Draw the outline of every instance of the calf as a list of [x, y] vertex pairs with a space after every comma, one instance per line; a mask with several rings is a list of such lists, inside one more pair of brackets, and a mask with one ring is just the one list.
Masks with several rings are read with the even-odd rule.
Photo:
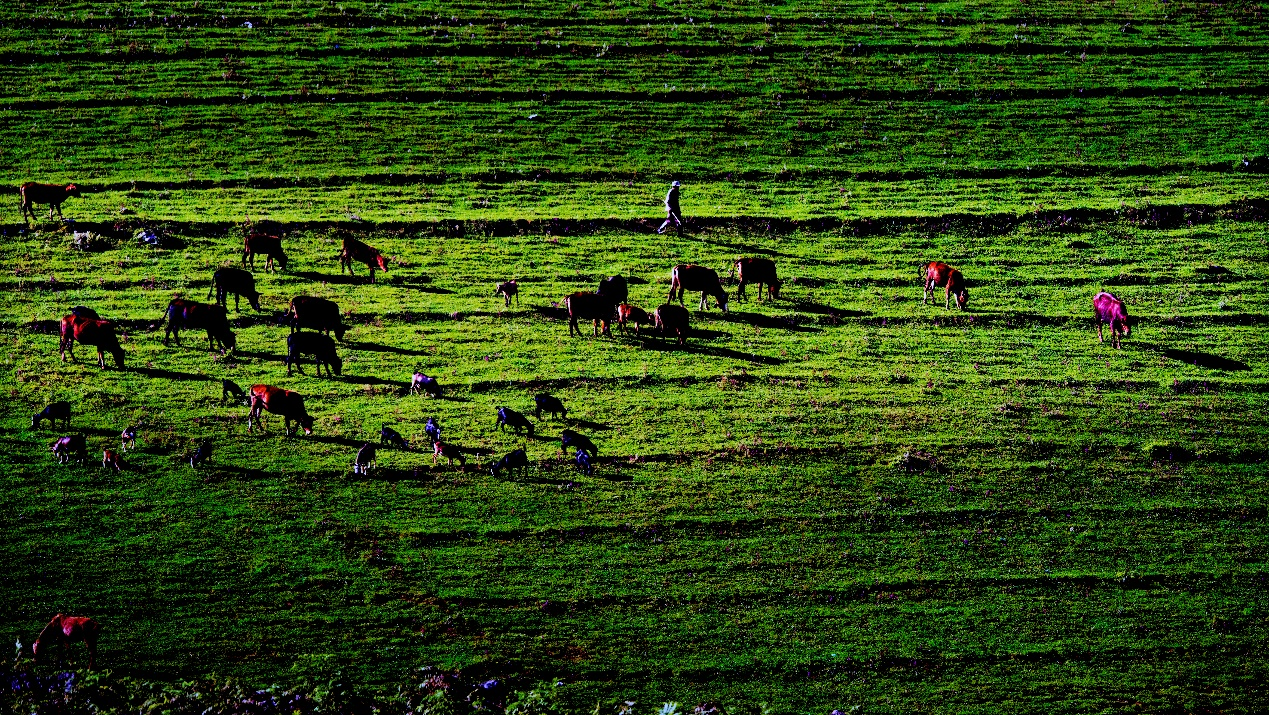
[[588, 438], [570, 429], [566, 429], [561, 432], [561, 451], [566, 454], [568, 448], [584, 449], [598, 456], [599, 451], [596, 445]]
[[353, 473], [368, 476], [373, 469], [377, 467], [376, 448], [367, 441], [358, 451], [353, 464]]
[[76, 342], [97, 348], [99, 366], [105, 369], [104, 353], [111, 353], [118, 369], [124, 369], [124, 352], [118, 342], [113, 323], [103, 320], [80, 318], [69, 314], [60, 321], [60, 341], [61, 359], [65, 362], [67, 352], [70, 352], [72, 361], [76, 360], [72, 349]]
[[431, 397], [441, 397], [442, 393], [442, 389], [436, 379], [417, 372], [413, 374], [410, 390], [410, 394], [416, 394], [420, 392], [426, 393]]
[[103, 468], [108, 468], [113, 467], [117, 472], [122, 470], [120, 455], [112, 450], [108, 449], [103, 450], [102, 464]]
[[32, 652], [33, 660], [38, 662], [43, 654], [55, 645], [60, 645], [64, 656], [72, 643], [83, 641], [89, 654], [88, 670], [94, 667], [97, 640], [101, 630], [100, 626], [93, 618], [85, 617], [67, 616], [58, 612], [43, 629], [32, 644]]
[[508, 407], [500, 406], [496, 408], [497, 414], [496, 429], [501, 430], [508, 426], [514, 429], [518, 436], [522, 428], [527, 429], [529, 438], [534, 435], [534, 425], [522, 414]]
[[35, 204], [49, 204], [49, 219], [51, 220], [55, 209], [59, 219], [64, 219], [60, 207], [68, 197], [81, 197], [81, 190], [74, 184], [59, 185], [55, 184], [44, 184], [33, 182], [26, 182], [21, 185], [19, 189], [22, 214], [25, 224], [29, 228], [31, 219], [37, 219], [33, 209]]
[[765, 283], [768, 299], [778, 299], [782, 282], [778, 279], [775, 261], [765, 258], [743, 258], [736, 261], [734, 268], [734, 272], [738, 278], [737, 300], [747, 300], [746, 291], [746, 285], [756, 284], [758, 288], [758, 300], [763, 300], [763, 287]]
[[342, 374], [342, 359], [338, 356], [334, 341], [328, 336], [318, 333], [297, 332], [287, 336], [287, 356], [285, 360], [289, 377], [293, 363], [301, 375], [300, 355], [309, 355], [313, 357], [316, 375], [320, 378], [322, 365], [326, 365], [327, 376], [330, 377], [332, 370], [337, 376]]
[[194, 451], [189, 455], [189, 464], [191, 468], [196, 468], [204, 462], [209, 460], [213, 450], [213, 445], [211, 439], [204, 439]]
[[217, 305], [227, 308], [227, 294], [235, 294], [235, 310], [240, 311], [240, 299], [246, 296], [251, 307], [257, 311], [261, 310], [259, 300], [260, 294], [255, 288], [254, 276], [251, 272], [238, 268], [226, 267], [218, 270], [214, 273], [211, 287], [207, 296], [209, 299], [214, 292]]
[[425, 433], [431, 441], [436, 442], [441, 441], [441, 429], [436, 421], [434, 417], [428, 417], [424, 426]]
[[135, 449], [138, 431], [141, 426], [140, 424], [126, 426], [120, 435], [121, 442], [120, 451], [126, 451], [129, 449]]
[[925, 287], [923, 299], [923, 305], [927, 302], [933, 294], [936, 287], [945, 287], [945, 309], [950, 309], [950, 302], [952, 295], [956, 297], [958, 308], [964, 309], [968, 301], [968, 292], [964, 278], [960, 271], [952, 268], [946, 264], [937, 261], [928, 263], [925, 275]]
[[616, 304], [610, 298], [589, 292], [576, 292], [564, 298], [563, 302], [568, 313], [570, 322], [570, 335], [583, 335], [577, 325], [579, 320], [591, 320], [593, 325], [593, 335], [598, 335], [602, 325], [602, 334], [611, 337], [610, 326]]
[[71, 416], [71, 407], [69, 401], [56, 401], [48, 405], [39, 412], [32, 416], [31, 429], [39, 429], [43, 421], [48, 421], [55, 429], [57, 426], [57, 422], [61, 420], [63, 429], [68, 428]]
[[561, 401], [557, 398], [548, 394], [539, 394], [534, 397], [535, 407], [535, 418], [540, 420], [543, 412], [549, 413], [553, 418], [557, 417], [566, 418], [567, 410]]
[[284, 417], [284, 434], [290, 434], [290, 423], [293, 419], [304, 431], [306, 435], [311, 435], [314, 420], [306, 411], [303, 398], [299, 393], [264, 384], [252, 385], [249, 391], [251, 405], [248, 417], [248, 432], [253, 430], [253, 420], [259, 422], [263, 432], [265, 430], [262, 411], [268, 411]]
[[515, 280], [497, 283], [496, 286], [495, 297], [501, 294], [504, 298], [505, 307], [509, 308], [514, 297], [517, 307], [519, 306], [518, 295], [518, 286]]
[[87, 457], [86, 438], [81, 434], [75, 434], [61, 437], [50, 445], [51, 451], [58, 459], [59, 464], [64, 464], [73, 461], [84, 462]]
[[290, 302], [287, 313], [292, 332], [307, 328], [327, 334], [333, 332], [337, 340], [342, 342], [348, 326], [343, 324], [339, 307], [335, 302], [322, 298], [307, 296], [297, 296]]
[[667, 301], [675, 301], [676, 295], [680, 305], [684, 305], [683, 296], [685, 292], [702, 291], [698, 310], [705, 310], [707, 306], [707, 296], [713, 296], [723, 313], [728, 313], [728, 296], [716, 271], [706, 267], [690, 264], [679, 264], [671, 270], [671, 290]]
[[232, 399], [235, 402], [241, 402], [245, 405], [249, 405], [250, 401], [244, 390], [234, 382], [228, 379], [222, 379], [222, 403], [228, 399]]
[[163, 345], [167, 345], [170, 337], [175, 337], [177, 346], [181, 345], [180, 334], [181, 329], [205, 330], [209, 344], [209, 350], [215, 350], [218, 342], [223, 355], [236, 348], [236, 337], [230, 328], [225, 307], [219, 305], [198, 303], [178, 298], [171, 300], [165, 312], [167, 322]]
[[677, 336], [677, 342], [678, 346], [684, 346], [689, 330], [689, 313], [684, 307], [671, 304], [665, 304], [658, 307], [653, 315], [656, 329], [660, 331], [663, 337], [672, 333]]
[[353, 261], [363, 263], [369, 267], [371, 282], [375, 282], [375, 268], [387, 272], [387, 259], [376, 249], [358, 240], [351, 238], [344, 238], [339, 256], [341, 274], [346, 266], [350, 275], [355, 273], [352, 266]]
[[269, 272], [274, 270], [275, 260], [279, 269], [285, 270], [288, 262], [287, 256], [282, 246], [282, 240], [280, 236], [257, 233], [251, 233], [245, 237], [241, 264], [243, 268], [247, 268], [249, 260], [251, 269], [254, 270], [254, 261], [257, 254], [266, 256], [265, 271]]
[[505, 455], [499, 460], [491, 465], [490, 469], [491, 475], [495, 478], [499, 478], [501, 470], [506, 470], [511, 477], [515, 477], [518, 469], [523, 477], [527, 471], [529, 464], [527, 458], [527, 452], [523, 449], [517, 449]]
[[627, 280], [622, 276], [617, 275], [604, 278], [600, 281], [596, 291], [597, 295], [607, 298], [615, 305], [623, 303], [627, 301], [629, 296]]
[[451, 466], [456, 458], [460, 463], [460, 466], [465, 469], [465, 457], [461, 449], [454, 445], [447, 443], [438, 440], [434, 442], [434, 464], [437, 463], [438, 458], [443, 457], [447, 458]]
[[390, 446], [405, 450], [410, 450], [408, 441], [403, 438], [402, 435], [392, 428], [386, 425], [381, 427], [380, 434], [380, 446]]
[[1120, 333], [1125, 338], [1130, 336], [1129, 320], [1124, 303], [1109, 292], [1100, 292], [1095, 297], [1093, 301], [1097, 331], [1099, 342], [1104, 342], [1103, 331], [1103, 324], [1109, 324], [1112, 338], [1112, 346], [1116, 349], [1120, 348]]
[[575, 452], [575, 456], [574, 460], [577, 467], [587, 476], [593, 476], [594, 472], [594, 468], [592, 462], [592, 458], [588, 452], [584, 449], [579, 448]]
[[642, 324], [654, 324], [653, 320], [645, 310], [628, 304], [623, 303], [617, 306], [617, 322], [624, 336], [627, 324], [634, 323], [635, 334], [639, 335], [639, 326]]

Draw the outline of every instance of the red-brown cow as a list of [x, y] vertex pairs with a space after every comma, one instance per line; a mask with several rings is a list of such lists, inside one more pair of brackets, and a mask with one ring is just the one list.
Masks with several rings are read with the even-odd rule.
[[944, 263], [935, 261], [929, 263], [926, 269], [925, 278], [923, 304], [927, 303], [937, 287], [945, 287], [945, 309], [950, 309], [951, 296], [955, 295], [959, 308], [964, 309], [968, 301], [968, 292], [964, 278], [960, 271], [952, 268]]
[[117, 471], [122, 471], [122, 460], [118, 453], [108, 448], [103, 450], [102, 463], [103, 468], [112, 468]]
[[282, 246], [282, 240], [280, 236], [256, 233], [250, 233], [244, 240], [244, 247], [241, 265], [245, 269], [250, 261], [250, 267], [254, 271], [254, 261], [257, 254], [266, 256], [265, 272], [273, 271], [275, 259], [280, 270], [285, 270], [288, 262], [287, 256]]
[[55, 184], [42, 184], [34, 182], [26, 182], [21, 185], [19, 190], [21, 197], [21, 208], [24, 221], [29, 229], [31, 219], [36, 219], [33, 209], [34, 204], [49, 204], [49, 219], [51, 220], [55, 209], [59, 220], [63, 218], [60, 206], [68, 197], [81, 197], [81, 190], [74, 184], [59, 185]]
[[599, 295], [595, 293], [582, 291], [574, 293], [564, 298], [563, 302], [570, 319], [570, 335], [582, 335], [577, 322], [583, 319], [592, 321], [593, 329], [593, 335], [598, 335], [602, 325], [602, 334], [611, 337], [610, 326], [616, 304], [608, 297]]
[[95, 661], [96, 645], [101, 629], [99, 624], [90, 617], [67, 616], [58, 612], [42, 630], [32, 645], [33, 660], [38, 661], [43, 653], [56, 645], [61, 645], [64, 656], [71, 643], [83, 641], [89, 654], [88, 669], [93, 669]]
[[65, 362], [68, 350], [74, 362], [73, 345], [77, 343], [97, 348], [99, 366], [105, 369], [104, 352], [112, 353], [118, 369], [124, 369], [124, 352], [119, 344], [114, 324], [109, 321], [78, 317], [74, 315], [67, 315], [61, 320], [60, 331], [60, 344], [61, 358]]
[[345, 237], [339, 254], [341, 274], [346, 266], [350, 275], [354, 274], [352, 263], [357, 262], [363, 263], [369, 267], [371, 282], [375, 282], [375, 270], [377, 269], [387, 272], [387, 258], [380, 253], [380, 251], [358, 240]]
[[685, 345], [686, 339], [689, 329], [689, 313], [684, 307], [671, 304], [664, 304], [656, 309], [654, 316], [656, 328], [661, 331], [663, 336], [673, 333], [677, 336], [677, 343], [681, 346]]
[[73, 461], [83, 463], [87, 458], [86, 438], [81, 434], [74, 434], [59, 438], [50, 445], [51, 452], [57, 457], [59, 464], [65, 464]]
[[766, 286], [767, 297], [773, 300], [779, 298], [779, 291], [783, 282], [778, 278], [776, 265], [773, 260], [765, 258], [743, 258], [736, 261], [734, 271], [739, 281], [737, 292], [737, 300], [747, 300], [746, 285], [754, 284], [758, 285], [758, 300], [763, 300], [763, 286]]
[[672, 301], [676, 299], [676, 293], [680, 305], [684, 305], [683, 296], [685, 291], [701, 291], [701, 298], [698, 310], [705, 310], [707, 306], [707, 296], [713, 296], [718, 306], [724, 314], [728, 312], [728, 294], [722, 286], [717, 272], [709, 268], [691, 264], [680, 264], [672, 269], [671, 278], [671, 289], [668, 300]]
[[168, 344], [170, 337], [175, 336], [177, 345], [181, 345], [180, 334], [181, 329], [200, 330], [205, 330], [209, 344], [209, 350], [216, 350], [216, 343], [220, 344], [222, 355], [236, 348], [236, 337], [230, 328], [225, 307], [215, 304], [204, 304], [178, 298], [171, 300], [165, 312], [167, 323], [165, 330], [164, 345]]
[[635, 335], [639, 335], [639, 326], [642, 324], [654, 324], [652, 317], [644, 310], [635, 306], [623, 303], [617, 307], [617, 322], [624, 336], [626, 330], [626, 326], [629, 322], [634, 324]]
[[306, 411], [303, 398], [299, 393], [268, 385], [258, 384], [252, 386], [249, 391], [251, 405], [248, 418], [248, 432], [253, 430], [253, 420], [260, 422], [262, 431], [266, 431], [263, 416], [265, 410], [284, 417], [284, 434], [290, 435], [290, 421], [295, 420], [308, 436], [312, 434], [313, 419]]
[[1126, 338], [1130, 336], [1129, 320], [1124, 303], [1113, 295], [1107, 292], [1100, 292], [1095, 297], [1093, 302], [1099, 342], [1104, 342], [1103, 331], [1103, 324], [1109, 324], [1112, 337], [1112, 346], [1116, 349], [1120, 349], [1120, 333]]

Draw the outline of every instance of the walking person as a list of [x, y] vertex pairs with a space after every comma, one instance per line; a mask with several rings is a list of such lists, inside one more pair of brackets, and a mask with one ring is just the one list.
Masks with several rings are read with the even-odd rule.
[[667, 218], [657, 231], [660, 235], [673, 223], [677, 233], [681, 235], [683, 222], [679, 202], [680, 188], [681, 184], [677, 180], [672, 182], [671, 186], [665, 198], [665, 206], [667, 214]]

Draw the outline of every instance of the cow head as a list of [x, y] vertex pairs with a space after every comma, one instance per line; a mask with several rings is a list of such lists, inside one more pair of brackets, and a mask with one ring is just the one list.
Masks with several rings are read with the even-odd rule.
[[962, 286], [958, 292], [956, 292], [956, 300], [959, 308], [964, 309], [968, 302], [968, 289]]
[[125, 356], [123, 348], [116, 345], [115, 347], [109, 350], [115, 362], [117, 369], [123, 370], [125, 366]]
[[262, 310], [260, 306], [259, 299], [261, 294], [257, 291], [255, 291], [245, 295], [249, 303], [254, 310], [258, 311]]
[[331, 357], [329, 365], [333, 368], [333, 371], [336, 376], [342, 376], [342, 359], [337, 355]]
[[337, 339], [341, 342], [343, 342], [346, 332], [349, 326], [341, 322], [334, 328], [334, 332]]
[[728, 296], [726, 291], [722, 289], [720, 284], [719, 292], [715, 296], [717, 305], [724, 314], [728, 313]]
[[387, 265], [388, 264], [388, 260], [384, 255], [380, 254], [376, 254], [374, 258], [376, 262], [379, 269], [385, 272], [389, 271]]
[[769, 298], [774, 299], [778, 299], [783, 280], [775, 279], [768, 284], [767, 289]]
[[1124, 337], [1130, 337], [1130, 328], [1128, 320], [1126, 316], [1120, 318], [1116, 318], [1111, 328], [1117, 332], [1121, 332]]
[[303, 429], [306, 435], [311, 435], [313, 432], [314, 419], [309, 415], [305, 414], [297, 419], [297, 421]]
[[286, 270], [288, 263], [288, 258], [285, 252], [280, 251], [274, 258], [278, 265], [281, 270]]
[[73, 184], [68, 184], [65, 189], [67, 196], [74, 197], [78, 198], [81, 197], [81, 191], [77, 185]]
[[223, 348], [222, 354], [235, 350], [236, 346], [236, 335], [231, 330], [225, 329], [222, 334], [218, 339], [221, 343]]

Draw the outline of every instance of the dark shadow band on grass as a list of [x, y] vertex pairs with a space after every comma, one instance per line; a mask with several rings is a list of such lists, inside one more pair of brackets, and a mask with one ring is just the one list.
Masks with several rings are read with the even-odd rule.
[[1201, 352], [1166, 348], [1161, 351], [1165, 357], [1200, 367], [1217, 370], [1232, 371], [1251, 371], [1251, 366], [1243, 362], [1220, 356]]
[[374, 343], [364, 342], [351, 342], [345, 343], [344, 347], [351, 350], [394, 353], [395, 354], [415, 356], [427, 356], [432, 355], [432, 351], [396, 347]]
[[733, 311], [713, 319], [734, 323], [742, 323], [765, 329], [785, 330], [792, 332], [815, 333], [823, 332], [821, 328], [798, 324], [793, 316], [772, 316], [756, 313]]
[[149, 367], [125, 367], [124, 372], [132, 372], [154, 378], [184, 381], [218, 382], [221, 378], [214, 376], [189, 373]]
[[680, 346], [673, 342], [647, 339], [642, 342], [642, 349], [667, 352], [677, 351], [768, 365], [782, 365], [786, 363], [785, 359], [753, 353], [746, 353], [726, 348], [704, 346], [693, 344], [692, 339], [696, 334], [695, 330], [689, 337], [685, 346]]

